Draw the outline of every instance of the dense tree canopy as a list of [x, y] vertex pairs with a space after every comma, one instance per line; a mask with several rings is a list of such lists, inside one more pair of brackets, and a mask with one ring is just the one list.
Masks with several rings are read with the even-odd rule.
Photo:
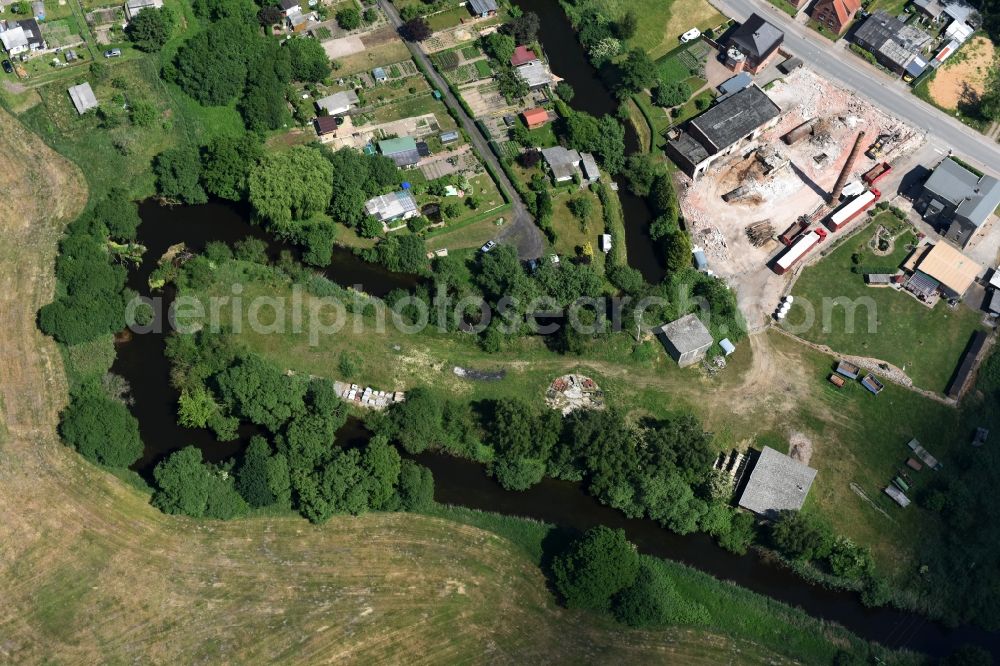
[[189, 446], [172, 454], [154, 468], [154, 476], [158, 489], [153, 498], [153, 504], [166, 513], [183, 514], [195, 517], [206, 517], [226, 520], [245, 514], [248, 510], [248, 505], [235, 489], [232, 477], [203, 463], [201, 451], [195, 447]]
[[148, 52], [158, 51], [170, 38], [175, 22], [171, 8], [165, 7], [163, 8], [147, 8], [142, 10], [130, 20], [125, 29], [125, 33], [128, 38], [138, 49]]
[[64, 440], [87, 458], [97, 463], [117, 468], [126, 468], [141, 457], [143, 448], [138, 429], [138, 423], [123, 403], [100, 394], [96, 388], [91, 387], [73, 396], [69, 405], [61, 415], [60, 433]]
[[156, 177], [157, 189], [160, 195], [168, 200], [190, 204], [204, 203], [207, 199], [207, 195], [201, 183], [202, 166], [198, 149], [190, 146], [181, 146], [168, 149], [157, 156], [153, 164], [153, 171]]
[[292, 231], [294, 223], [309, 219], [325, 211], [331, 199], [333, 170], [330, 163], [319, 150], [311, 147], [298, 146], [286, 151], [267, 154], [251, 172], [248, 181], [249, 199], [257, 215], [272, 229], [280, 233]]
[[107, 242], [107, 228], [102, 221], [106, 219], [115, 226], [124, 226], [118, 231], [128, 233], [131, 227], [129, 212], [119, 199], [120, 193], [98, 204], [93, 214], [86, 214], [68, 226], [66, 235], [60, 243], [60, 254], [56, 263], [56, 274], [65, 291], [57, 299], [41, 308], [39, 315], [39, 326], [43, 332], [66, 344], [75, 344], [92, 340], [97, 337], [122, 330], [125, 326], [125, 308], [132, 295], [125, 290], [126, 270], [122, 265], [111, 262]]
[[241, 137], [217, 137], [204, 148], [202, 156], [201, 182], [205, 190], [214, 196], [234, 201], [244, 200], [247, 196], [247, 177], [264, 155], [263, 145], [255, 134], [247, 134]]
[[552, 564], [553, 583], [568, 607], [604, 611], [610, 610], [612, 597], [633, 583], [639, 571], [639, 557], [634, 546], [627, 540], [623, 531], [600, 526], [591, 529], [572, 543], [566, 551], [555, 558]]

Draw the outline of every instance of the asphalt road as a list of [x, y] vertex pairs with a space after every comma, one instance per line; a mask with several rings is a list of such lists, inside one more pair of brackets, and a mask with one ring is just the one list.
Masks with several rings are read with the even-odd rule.
[[834, 44], [764, 0], [710, 0], [724, 14], [743, 22], [754, 11], [784, 30], [784, 48], [800, 58], [814, 70], [860, 95], [877, 106], [916, 127], [926, 130], [930, 144], [945, 154], [950, 148], [957, 155], [986, 171], [997, 172], [1000, 167], [1000, 144], [989, 139], [915, 96], [903, 82], [880, 71], [849, 51], [845, 39]]
[[[544, 239], [542, 234], [490, 148], [488, 141], [474, 121], [451, 92], [447, 83], [435, 69], [427, 55], [416, 45], [406, 40], [406, 44], [414, 59], [419, 62], [429, 74], [435, 88], [442, 93], [444, 103], [455, 112], [481, 158], [487, 162], [499, 179], [498, 185], [501, 189], [506, 199], [512, 202], [511, 220], [503, 226], [497, 237], [498, 242], [516, 245], [520, 260], [538, 259], [542, 255], [544, 248]], [[379, 0], [378, 4], [390, 21], [398, 30], [404, 23], [394, 6], [387, 0]]]

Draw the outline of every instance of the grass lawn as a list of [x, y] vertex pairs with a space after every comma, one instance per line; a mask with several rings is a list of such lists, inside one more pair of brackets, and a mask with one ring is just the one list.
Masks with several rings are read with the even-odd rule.
[[474, 63], [477, 73], [480, 78], [487, 78], [491, 77], [493, 73], [488, 61], [480, 59], [482, 60], [478, 60]]
[[796, 7], [786, 0], [768, 0], [772, 5], [789, 15], [793, 17], [798, 13], [798, 9]]
[[[804, 338], [827, 345], [839, 352], [883, 359], [903, 369], [922, 388], [943, 392], [956, 368], [970, 336], [979, 326], [981, 314], [961, 305], [953, 310], [941, 301], [931, 310], [907, 294], [888, 288], [870, 288], [865, 285], [863, 275], [852, 272], [852, 256], [856, 251], [862, 256], [860, 265], [865, 270], [881, 271], [896, 265], [908, 254], [902, 244], [913, 240], [912, 233], [900, 239], [892, 256], [886, 259], [875, 256], [867, 245], [875, 229], [875, 225], [868, 225], [819, 262], [805, 269], [792, 291], [796, 299], [787, 320], [792, 328], [804, 322], [805, 310], [801, 302], [810, 302], [817, 316], [813, 325], [800, 334]], [[862, 305], [856, 309], [853, 333], [849, 329], [848, 308], [830, 305], [834, 298], [867, 299], [872, 308]], [[876, 331], [869, 333], [869, 315], [875, 323]], [[823, 316], [824, 302], [830, 316]]]
[[[700, 114], [710, 106], [712, 101], [718, 94], [715, 89], [709, 89], [703, 91], [680, 107], [678, 115], [672, 119], [674, 124], [680, 124], [693, 117]], [[704, 107], [699, 110], [698, 105], [699, 99]]]
[[436, 120], [442, 131], [446, 131], [457, 127], [455, 120], [448, 114], [447, 109], [443, 102], [435, 99], [428, 89], [423, 92], [407, 96], [377, 108], [370, 114], [376, 123], [381, 123], [428, 114], [434, 114]]
[[725, 17], [721, 14], [705, 0], [594, 0], [590, 5], [597, 6], [603, 14], [613, 20], [618, 19], [631, 9], [640, 19], [636, 35], [628, 41], [629, 48], [642, 48], [651, 58], [656, 59], [678, 46], [680, 36], [690, 28], [697, 27], [703, 31], [717, 26], [725, 21]]
[[908, 4], [909, 0], [874, 0], [865, 10], [872, 13], [879, 10], [884, 11], [893, 16], [904, 15], [901, 17], [905, 20], [909, 15], [904, 13], [904, 7]]
[[[597, 196], [588, 189], [578, 191], [574, 190], [570, 192], [563, 191], [553, 195], [553, 214], [552, 223], [556, 236], [553, 249], [560, 256], [573, 258], [579, 255], [579, 249], [589, 243], [593, 251], [593, 261], [599, 272], [603, 272], [604, 254], [599, 248], [599, 236], [604, 233], [604, 227], [601, 204]], [[584, 198], [591, 201], [593, 210], [588, 218], [582, 221], [571, 212], [568, 206], [569, 200]]]
[[[954, 433], [964, 432], [960, 412], [891, 384], [876, 398], [854, 383], [839, 391], [826, 382], [834, 360], [778, 333], [765, 333], [739, 345], [724, 372], [711, 377], [697, 369], [682, 370], [669, 360], [657, 342], [649, 341], [636, 345], [630, 332], [618, 333], [590, 344], [582, 356], [562, 356], [548, 350], [538, 338], [509, 339], [501, 355], [483, 353], [472, 338], [428, 329], [412, 336], [390, 327], [379, 333], [369, 325], [358, 330], [348, 324], [337, 335], [321, 336], [315, 346], [308, 343], [309, 318], [300, 334], [265, 335], [244, 328], [239, 341], [292, 370], [337, 378], [336, 358], [346, 349], [365, 357], [365, 382], [379, 389], [404, 390], [421, 385], [467, 401], [514, 396], [539, 399], [553, 377], [573, 371], [593, 377], [604, 391], [609, 406], [621, 408], [634, 419], [643, 415], [661, 416], [681, 409], [694, 411], [714, 435], [719, 451], [765, 443], [785, 451], [790, 433], [803, 432], [813, 441], [812, 465], [820, 470], [807, 507], [829, 518], [839, 532], [873, 548], [881, 571], [908, 587], [921, 585], [913, 575], [920, 561], [920, 552], [941, 528], [935, 516], [915, 505], [902, 512], [880, 493], [906, 455], [905, 442], [915, 436], [948, 467], [949, 455], [966, 443]], [[508, 376], [501, 382], [467, 382], [453, 375], [451, 367], [504, 368]], [[245, 300], [259, 294], [285, 296], [285, 288], [251, 282], [244, 291]], [[890, 517], [886, 518], [854, 492], [853, 483]], [[228, 293], [228, 278], [222, 275], [211, 293]]]
[[837, 41], [841, 35], [835, 33], [828, 27], [811, 18], [807, 24], [809, 28], [831, 41]]
[[405, 44], [400, 39], [392, 39], [390, 41], [366, 48], [364, 51], [334, 60], [333, 77], [343, 77], [370, 70], [376, 67], [387, 65], [405, 60], [411, 56]]
[[479, 248], [487, 241], [495, 237], [501, 228], [497, 223], [500, 219], [504, 219], [504, 224], [511, 223], [510, 210], [510, 204], [505, 204], [499, 207], [478, 211], [473, 215], [468, 216], [463, 219], [447, 221], [446, 226], [432, 230], [426, 235], [426, 243], [429, 251], [446, 248], [451, 252], [457, 250], [465, 250]]
[[[634, 98], [638, 95], [633, 95], [627, 102], [627, 107], [629, 120], [635, 129], [638, 139], [641, 152], [651, 152], [652, 148], [652, 136], [651, 125], [647, 120], [642, 110]], [[638, 94], [646, 96], [648, 94], [644, 91]]]
[[550, 122], [542, 126], [528, 131], [534, 147], [546, 148], [554, 146], [558, 144], [554, 129], [554, 123]]
[[471, 18], [471, 14], [468, 8], [461, 6], [457, 6], [452, 9], [432, 14], [426, 17], [431, 29], [435, 32], [455, 27], [461, 24], [462, 20]]

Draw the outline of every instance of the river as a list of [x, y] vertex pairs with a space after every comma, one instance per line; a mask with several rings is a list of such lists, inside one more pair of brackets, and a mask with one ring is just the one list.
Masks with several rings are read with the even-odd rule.
[[[964, 643], [981, 644], [1000, 656], [1000, 637], [969, 627], [950, 630], [918, 615], [887, 609], [866, 609], [855, 594], [828, 590], [809, 584], [794, 573], [752, 554], [736, 556], [723, 550], [704, 534], [681, 536], [666, 531], [651, 521], [629, 519], [589, 497], [577, 484], [548, 479], [526, 492], [507, 492], [489, 478], [480, 464], [436, 454], [423, 454], [417, 459], [434, 474], [436, 501], [510, 515], [528, 517], [581, 530], [600, 524], [623, 528], [642, 551], [678, 561], [804, 610], [811, 615], [840, 623], [862, 637], [894, 647], [905, 647], [941, 657]], [[176, 422], [177, 392], [169, 385], [169, 364], [164, 355], [164, 334], [148, 333], [118, 344], [114, 372], [124, 377], [131, 385], [132, 411], [137, 416], [145, 450], [135, 469], [149, 478], [156, 463], [172, 451], [188, 445], [199, 446], [208, 462], [221, 462], [237, 456], [257, 429], [244, 425], [236, 442], [217, 442], [210, 430], [181, 428]], [[141, 294], [149, 294], [148, 276], [167, 247], [181, 241], [196, 253], [212, 240], [231, 242], [250, 236], [267, 240], [271, 257], [287, 248], [247, 221], [247, 210], [219, 202], [171, 209], [147, 201], [140, 208], [139, 240], [149, 248], [140, 267], [130, 273], [129, 286]], [[392, 274], [357, 259], [349, 251], [337, 249], [327, 277], [344, 286], [360, 284], [368, 292], [381, 296], [396, 288], [412, 288], [416, 281], [412, 276]], [[365, 441], [364, 427], [355, 418], [338, 433], [338, 443], [346, 445]], [[162, 295], [167, 307], [173, 295], [169, 288]]]
[[[436, 454], [422, 454], [418, 461], [433, 470], [436, 501], [510, 515], [528, 517], [581, 530], [600, 524], [622, 528], [643, 552], [675, 560], [806, 611], [812, 616], [838, 622], [861, 637], [892, 647], [908, 648], [939, 657], [966, 643], [982, 645], [1000, 659], [1000, 635], [965, 626], [952, 630], [916, 614], [887, 609], [866, 609], [854, 593], [831, 591], [808, 583], [792, 572], [752, 554], [738, 557], [718, 547], [704, 534], [681, 536], [668, 532], [651, 521], [630, 519], [592, 499], [576, 484], [550, 479], [525, 492], [507, 492], [490, 479], [479, 464]], [[220, 462], [238, 455], [255, 429], [242, 426], [239, 440], [220, 444], [209, 430], [181, 428], [176, 422], [177, 392], [169, 385], [169, 364], [163, 353], [164, 335], [151, 333], [120, 343], [112, 371], [128, 379], [145, 451], [134, 467], [149, 478], [153, 466], [170, 452], [193, 443], [203, 451], [206, 460]], [[130, 273], [129, 286], [141, 294], [149, 294], [147, 278], [168, 246], [182, 241], [196, 253], [212, 240], [231, 242], [252, 236], [267, 240], [271, 257], [288, 248], [248, 222], [248, 210], [219, 202], [171, 209], [147, 201], [141, 207], [140, 241], [149, 248], [142, 265]], [[521, 8], [539, 13], [542, 25], [540, 36], [556, 73], [565, 78], [576, 90], [573, 107], [598, 115], [614, 112], [617, 105], [591, 67], [556, 0], [514, 0]], [[396, 288], [411, 289], [417, 282], [413, 276], [393, 274], [361, 261], [345, 249], [336, 249], [327, 277], [343, 286], [360, 285], [372, 295], [383, 295]], [[647, 236], [650, 212], [645, 202], [621, 189], [630, 262], [652, 283], [662, 279], [662, 266]], [[365, 433], [360, 421], [352, 420], [337, 435], [339, 444], [364, 442]], [[628, 127], [626, 137], [629, 151], [637, 149], [635, 133]], [[173, 295], [168, 287], [163, 296], [168, 304]]]
[[[512, 2], [524, 11], [534, 11], [540, 18], [539, 40], [542, 42], [553, 73], [562, 78], [573, 87], [575, 94], [570, 104], [572, 108], [597, 116], [616, 115], [619, 103], [607, 89], [576, 39], [576, 34], [568, 21], [557, 0], [515, 0]], [[653, 215], [645, 200], [630, 193], [625, 186], [622, 179], [618, 178], [618, 194], [622, 205], [629, 265], [639, 270], [647, 282], [654, 284], [661, 282], [665, 274], [662, 257], [649, 237], [648, 231]], [[637, 135], [630, 123], [625, 123], [625, 138], [626, 154], [637, 152], [640, 148]]]

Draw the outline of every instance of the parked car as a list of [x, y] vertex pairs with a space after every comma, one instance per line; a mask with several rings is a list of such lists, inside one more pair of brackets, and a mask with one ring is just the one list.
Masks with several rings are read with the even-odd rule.
[[696, 28], [692, 28], [686, 32], [680, 37], [680, 42], [685, 43], [696, 39], [701, 36], [700, 30]]
[[104, 58], [111, 58], [118, 57], [122, 55], [121, 49], [117, 48], [113, 48], [104, 52]]
[[481, 251], [483, 253], [487, 253], [497, 246], [495, 240], [491, 240], [482, 246]]
[[3, 71], [9, 74], [13, 73], [13, 68], [12, 63], [6, 59], [2, 61], [2, 65]]

